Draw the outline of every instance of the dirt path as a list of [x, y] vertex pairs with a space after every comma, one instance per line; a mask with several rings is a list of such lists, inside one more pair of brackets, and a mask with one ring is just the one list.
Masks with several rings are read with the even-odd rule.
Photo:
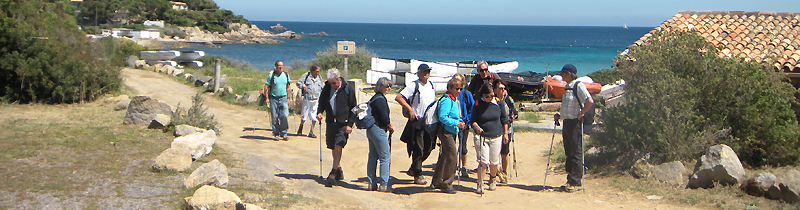
[[[205, 104], [223, 126], [221, 135], [217, 142], [232, 152], [268, 158], [277, 169], [275, 173], [276, 179], [284, 184], [288, 192], [323, 200], [321, 204], [310, 206], [297, 206], [293, 208], [378, 209], [463, 209], [478, 206], [517, 209], [579, 209], [589, 207], [593, 209], [685, 209], [685, 206], [676, 206], [663, 201], [650, 201], [640, 194], [620, 191], [608, 185], [606, 179], [586, 179], [586, 190], [573, 194], [541, 189], [546, 161], [541, 152], [548, 149], [552, 133], [529, 133], [517, 134], [517, 171], [519, 177], [511, 177], [509, 186], [501, 186], [495, 191], [488, 191], [482, 197], [474, 193], [476, 174], [470, 174], [470, 179], [463, 180], [455, 187], [458, 193], [453, 195], [427, 190], [427, 186], [412, 185], [412, 178], [404, 174], [410, 164], [404, 145], [399, 139], [399, 132], [393, 136], [392, 169], [393, 193], [367, 192], [366, 163], [368, 148], [367, 140], [364, 130], [354, 130], [344, 151], [342, 164], [345, 178], [345, 182], [332, 188], [325, 188], [320, 178], [319, 149], [319, 139], [291, 136], [288, 141], [272, 140], [269, 129], [266, 113], [227, 104], [208, 97]], [[141, 70], [125, 69], [121, 72], [126, 85], [139, 95], [147, 95], [176, 106], [189, 107], [195, 90], [177, 82], [165, 75]], [[405, 122], [399, 111], [399, 105], [391, 103], [393, 124], [401, 129]], [[565, 182], [563, 174], [549, 174], [547, 186], [557, 187]], [[326, 149], [321, 151], [323, 156], [322, 173], [327, 174], [331, 166], [330, 151]], [[433, 154], [424, 164], [426, 177], [429, 181], [437, 157]], [[469, 150], [467, 168], [476, 168], [474, 150]], [[296, 131], [300, 117], [289, 117], [291, 134]], [[256, 131], [251, 130], [257, 115]], [[555, 134], [556, 142], [560, 139], [560, 134]]]

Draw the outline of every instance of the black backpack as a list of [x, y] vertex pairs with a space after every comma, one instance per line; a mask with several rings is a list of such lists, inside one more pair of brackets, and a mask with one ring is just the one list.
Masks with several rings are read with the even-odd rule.
[[[583, 125], [585, 126], [589, 126], [593, 124], [594, 123], [595, 113], [595, 108], [596, 108], [595, 104], [592, 104], [588, 111], [584, 114], [583, 119]], [[583, 103], [579, 98], [577, 92], [578, 90], [577, 85], [582, 82], [578, 81], [577, 81], [572, 89], [575, 98], [581, 108], [583, 107]], [[591, 97], [591, 96], [592, 95], [588, 96]]]

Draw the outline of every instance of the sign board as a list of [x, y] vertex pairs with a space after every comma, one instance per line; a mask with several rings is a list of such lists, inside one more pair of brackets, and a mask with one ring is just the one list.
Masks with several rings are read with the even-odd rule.
[[348, 55], [356, 54], [355, 53], [355, 42], [351, 41], [338, 41], [337, 44], [337, 54]]

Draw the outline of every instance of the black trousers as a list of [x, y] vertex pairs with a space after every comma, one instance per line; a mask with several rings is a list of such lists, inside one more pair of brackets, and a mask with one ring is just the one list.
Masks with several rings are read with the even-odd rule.
[[401, 140], [406, 143], [407, 151], [412, 159], [412, 163], [408, 171], [414, 176], [422, 176], [422, 162], [426, 160], [435, 146], [435, 140], [423, 127], [423, 121], [419, 120], [413, 121], [409, 120], [406, 125], [402, 134]]
[[581, 130], [582, 129], [581, 122], [576, 119], [564, 119], [563, 122], [564, 123], [562, 132], [563, 142], [566, 159], [565, 167], [567, 174], [567, 181], [570, 185], [577, 186], [582, 186], [582, 179], [584, 167], [583, 164], [583, 151], [582, 146], [583, 138]]

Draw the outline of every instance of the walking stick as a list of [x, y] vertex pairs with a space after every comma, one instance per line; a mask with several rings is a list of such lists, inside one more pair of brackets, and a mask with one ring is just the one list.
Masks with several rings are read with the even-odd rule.
[[[478, 170], [478, 176], [486, 176], [485, 171], [481, 172], [480, 170], [482, 166], [483, 168], [482, 161], [482, 156], [481, 149], [482, 151], [482, 146], [484, 143], [484, 137], [479, 135], [479, 145], [475, 145], [477, 146], [479, 167]], [[481, 179], [478, 180], [479, 184], [479, 185], [483, 185], [483, 180]], [[480, 195], [481, 198], [484, 192], [482, 191]], [[488, 163], [487, 165], [487, 170], [488, 168]]]
[[257, 124], [257, 120], [259, 113], [260, 105], [259, 107], [257, 103], [256, 111], [256, 115], [254, 121], [254, 125], [252, 129], [253, 134], [254, 133], [257, 127], [256, 124]]
[[560, 125], [560, 124], [557, 119], [554, 124], [553, 134], [552, 135], [550, 147], [547, 158], [548, 161], [547, 162], [544, 180], [542, 185], [543, 187], [546, 186], [546, 181], [547, 175], [549, 171], [549, 166], [552, 152], [552, 148], [554, 140], [556, 129], [556, 127]]
[[581, 147], [582, 161], [582, 169], [581, 167], [582, 173], [581, 188], [585, 189], [585, 168], [586, 170], [585, 163], [585, 152], [584, 135], [584, 128], [583, 119], [580, 119], [582, 120], [578, 122], [581, 124], [581, 135], [580, 140], [581, 138], [581, 143], [582, 149]]
[[324, 137], [324, 136], [322, 133], [322, 124], [321, 120], [318, 120], [319, 122], [320, 137], [319, 138], [319, 160], [320, 178], [322, 178], [324, 179], [322, 167], [322, 144], [321, 142]]
[[514, 141], [515, 141], [514, 135], [513, 122], [509, 125], [513, 126], [509, 129], [511, 129], [511, 140], [510, 138], [512, 148], [513, 164], [513, 168], [515, 173], [515, 177], [518, 177], [517, 170], [517, 166], [516, 168], [517, 163], [515, 149], [516, 148], [515, 145]]

